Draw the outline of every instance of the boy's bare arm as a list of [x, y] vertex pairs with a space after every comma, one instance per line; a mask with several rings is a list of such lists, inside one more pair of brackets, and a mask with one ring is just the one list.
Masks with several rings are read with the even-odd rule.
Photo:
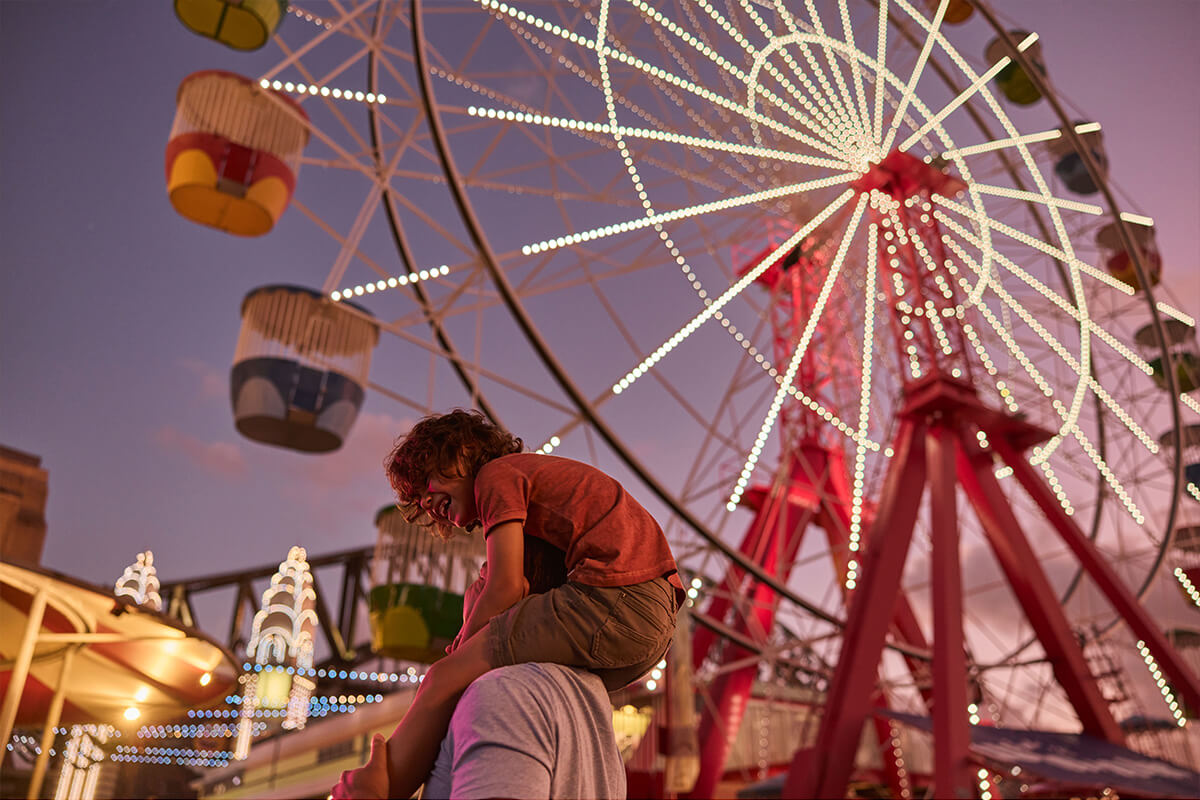
[[524, 576], [523, 553], [524, 546], [522, 525], [517, 522], [507, 522], [493, 528], [487, 538], [487, 576], [485, 584], [469, 613], [462, 630], [461, 640], [465, 641], [485, 626], [491, 618], [511, 607], [528, 593], [528, 583]]

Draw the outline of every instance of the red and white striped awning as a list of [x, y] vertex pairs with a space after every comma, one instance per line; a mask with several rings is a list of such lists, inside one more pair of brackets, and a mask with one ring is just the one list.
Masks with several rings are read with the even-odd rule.
[[182, 715], [187, 709], [209, 705], [229, 694], [238, 676], [233, 656], [214, 640], [162, 614], [114, 597], [113, 592], [43, 569], [0, 563], [0, 697], [0, 742], [6, 742], [14, 727], [100, 723], [128, 729]]

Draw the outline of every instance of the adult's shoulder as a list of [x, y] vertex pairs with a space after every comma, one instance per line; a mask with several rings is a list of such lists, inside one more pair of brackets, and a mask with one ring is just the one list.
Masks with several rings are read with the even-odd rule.
[[503, 690], [520, 685], [527, 687], [532, 684], [541, 683], [551, 683], [572, 687], [585, 692], [590, 692], [594, 687], [607, 696], [602, 680], [596, 674], [588, 670], [550, 662], [524, 662], [495, 668], [483, 674], [473, 682], [472, 687], [479, 686]]

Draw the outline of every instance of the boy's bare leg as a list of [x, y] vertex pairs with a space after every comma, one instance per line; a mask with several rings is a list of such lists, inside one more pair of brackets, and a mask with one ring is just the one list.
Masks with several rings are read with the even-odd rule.
[[393, 798], [409, 798], [424, 781], [432, 769], [459, 697], [475, 679], [499, 665], [491, 663], [486, 626], [456, 650], [429, 668], [410, 707], [387, 741], [389, 795]]

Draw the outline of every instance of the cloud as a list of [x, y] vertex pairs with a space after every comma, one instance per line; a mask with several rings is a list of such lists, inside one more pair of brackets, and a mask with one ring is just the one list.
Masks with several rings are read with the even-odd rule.
[[229, 378], [226, 372], [198, 359], [185, 358], [179, 360], [179, 364], [198, 379], [200, 396], [207, 399], [214, 398], [227, 398], [229, 394]]
[[390, 495], [382, 464], [396, 437], [410, 428], [415, 420], [377, 413], [362, 413], [355, 422], [345, 442], [339, 450], [326, 454], [288, 458], [279, 465], [291, 479], [287, 484], [286, 492], [290, 498], [315, 507], [326, 505], [335, 498], [340, 502], [371, 503], [379, 507], [388, 502]]
[[154, 433], [154, 439], [157, 444], [168, 451], [182, 454], [191, 462], [206, 472], [222, 477], [232, 479], [240, 478], [246, 473], [247, 463], [240, 448], [235, 443], [225, 442], [206, 442], [168, 425], [160, 428]]

